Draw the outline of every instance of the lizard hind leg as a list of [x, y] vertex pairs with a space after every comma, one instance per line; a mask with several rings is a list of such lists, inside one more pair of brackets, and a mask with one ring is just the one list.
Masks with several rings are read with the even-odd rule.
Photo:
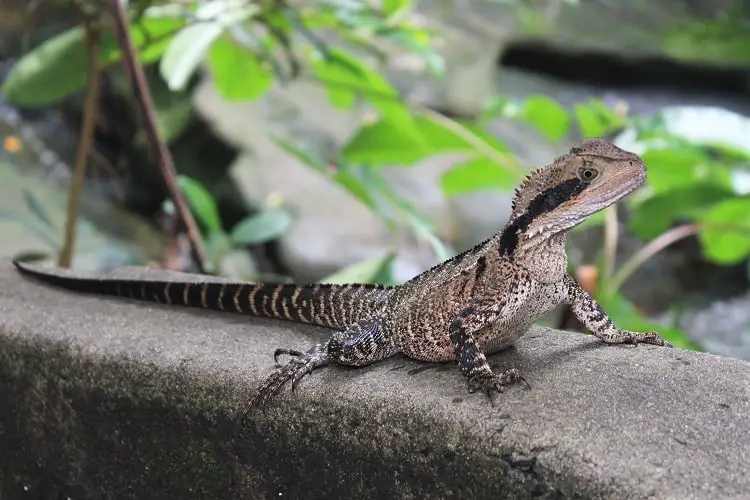
[[505, 387], [519, 381], [529, 387], [528, 382], [516, 368], [510, 368], [498, 373], [493, 372], [473, 333], [479, 331], [497, 315], [498, 311], [493, 310], [497, 305], [490, 302], [485, 304], [477, 303], [477, 307], [468, 307], [459, 312], [450, 327], [450, 336], [456, 358], [461, 372], [467, 379], [468, 392], [473, 393], [480, 390], [488, 397], [490, 404], [494, 406], [496, 394], [504, 392]]
[[395, 353], [397, 349], [391, 337], [385, 334], [380, 319], [371, 319], [353, 325], [347, 330], [334, 332], [325, 343], [319, 344], [306, 352], [288, 348], [275, 349], [274, 356], [275, 361], [281, 355], [290, 355], [292, 360], [270, 376], [266, 380], [255, 392], [248, 403], [248, 408], [265, 405], [269, 398], [280, 391], [285, 384], [291, 383], [292, 391], [302, 378], [317, 368], [332, 364], [361, 367], [386, 358]]

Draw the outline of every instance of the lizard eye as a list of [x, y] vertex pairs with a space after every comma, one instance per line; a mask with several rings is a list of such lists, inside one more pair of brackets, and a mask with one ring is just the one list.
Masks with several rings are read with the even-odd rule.
[[590, 167], [585, 167], [580, 170], [580, 178], [585, 181], [593, 181], [599, 174], [598, 170]]

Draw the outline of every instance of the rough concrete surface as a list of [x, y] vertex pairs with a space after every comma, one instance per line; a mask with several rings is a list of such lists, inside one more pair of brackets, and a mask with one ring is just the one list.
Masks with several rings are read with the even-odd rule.
[[294, 393], [287, 390], [272, 401], [266, 412], [253, 412], [243, 421], [240, 414], [247, 396], [273, 368], [272, 351], [278, 346], [308, 347], [326, 331], [277, 321], [70, 293], [21, 278], [7, 261], [1, 261], [0, 270], [0, 498], [504, 498], [689, 499], [750, 498], [750, 364], [729, 358], [650, 346], [610, 348], [585, 335], [535, 328], [508, 352], [493, 357], [490, 362], [522, 369], [532, 388], [514, 387], [499, 396], [494, 409], [481, 394], [467, 394], [465, 383], [453, 365], [414, 371], [427, 365], [397, 357], [363, 369], [325, 368], [305, 379]]

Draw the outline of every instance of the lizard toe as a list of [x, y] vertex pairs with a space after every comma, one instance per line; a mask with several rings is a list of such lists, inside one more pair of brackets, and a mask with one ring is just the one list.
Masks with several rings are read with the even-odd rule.
[[530, 389], [530, 386], [524, 377], [520, 374], [519, 370], [513, 368], [509, 368], [499, 374], [492, 372], [486, 375], [474, 377], [469, 380], [469, 392], [473, 393], [480, 389], [487, 396], [493, 406], [497, 393], [503, 393], [506, 387], [516, 382], [521, 381]]
[[289, 363], [295, 363], [297, 367], [291, 379], [291, 389], [293, 392], [297, 384], [303, 377], [312, 373], [317, 368], [328, 364], [328, 359], [326, 354], [321, 351], [314, 351], [316, 352], [306, 354], [294, 359]]
[[289, 350], [279, 349], [284, 354], [289, 354], [294, 356], [288, 363], [270, 375], [262, 385], [257, 389], [248, 402], [247, 408], [264, 407], [268, 400], [282, 389], [287, 383], [291, 383], [291, 389], [294, 390], [298, 382], [306, 375], [311, 373], [315, 369], [327, 365], [329, 362], [328, 358], [323, 349], [317, 348], [313, 348], [310, 352], [295, 354]]
[[282, 355], [288, 355], [294, 357], [298, 357], [303, 355], [304, 353], [301, 351], [289, 348], [277, 348], [274, 352], [274, 361], [278, 363], [278, 357]]
[[660, 334], [654, 331], [650, 331], [645, 333], [643, 338], [642, 343], [666, 347], [674, 347], [671, 343], [663, 339]]
[[673, 348], [671, 343], [663, 339], [657, 332], [651, 331], [642, 333], [623, 330], [619, 332], [623, 337], [622, 344], [631, 345], [635, 347], [639, 344], [647, 344]]

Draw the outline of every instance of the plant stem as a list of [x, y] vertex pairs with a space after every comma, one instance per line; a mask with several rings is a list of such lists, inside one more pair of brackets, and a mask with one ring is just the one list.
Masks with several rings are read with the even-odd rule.
[[89, 51], [89, 72], [83, 112], [83, 119], [81, 127], [81, 136], [78, 144], [75, 167], [68, 194], [66, 220], [64, 239], [59, 258], [59, 267], [69, 268], [72, 262], [72, 255], [75, 244], [76, 226], [78, 215], [78, 204], [85, 177], [87, 162], [92, 146], [94, 126], [96, 122], [98, 113], [99, 79], [100, 74], [99, 61], [99, 30], [94, 23], [86, 23], [87, 47]]
[[128, 18], [122, 0], [109, 0], [109, 7], [113, 18], [119, 42], [123, 55], [123, 64], [126, 72], [129, 76], [140, 112], [145, 135], [175, 208], [176, 213], [184, 226], [190, 245], [193, 259], [200, 273], [205, 274], [205, 252], [199, 231], [176, 180], [176, 170], [169, 150], [158, 129], [153, 102], [142, 67], [138, 60], [130, 33]]
[[732, 230], [750, 233], [750, 228], [732, 224], [692, 223], [676, 227], [665, 232], [650, 242], [631, 257], [623, 264], [609, 282], [608, 293], [612, 294], [616, 293], [623, 284], [632, 274], [639, 267], [646, 261], [658, 252], [682, 239], [694, 235], [707, 228], [712, 228]]
[[615, 265], [618, 237], [619, 225], [617, 217], [617, 205], [608, 207], [605, 211], [604, 238], [604, 252], [602, 270], [602, 275], [598, 280], [605, 288], [609, 286], [609, 283], [612, 276]]

